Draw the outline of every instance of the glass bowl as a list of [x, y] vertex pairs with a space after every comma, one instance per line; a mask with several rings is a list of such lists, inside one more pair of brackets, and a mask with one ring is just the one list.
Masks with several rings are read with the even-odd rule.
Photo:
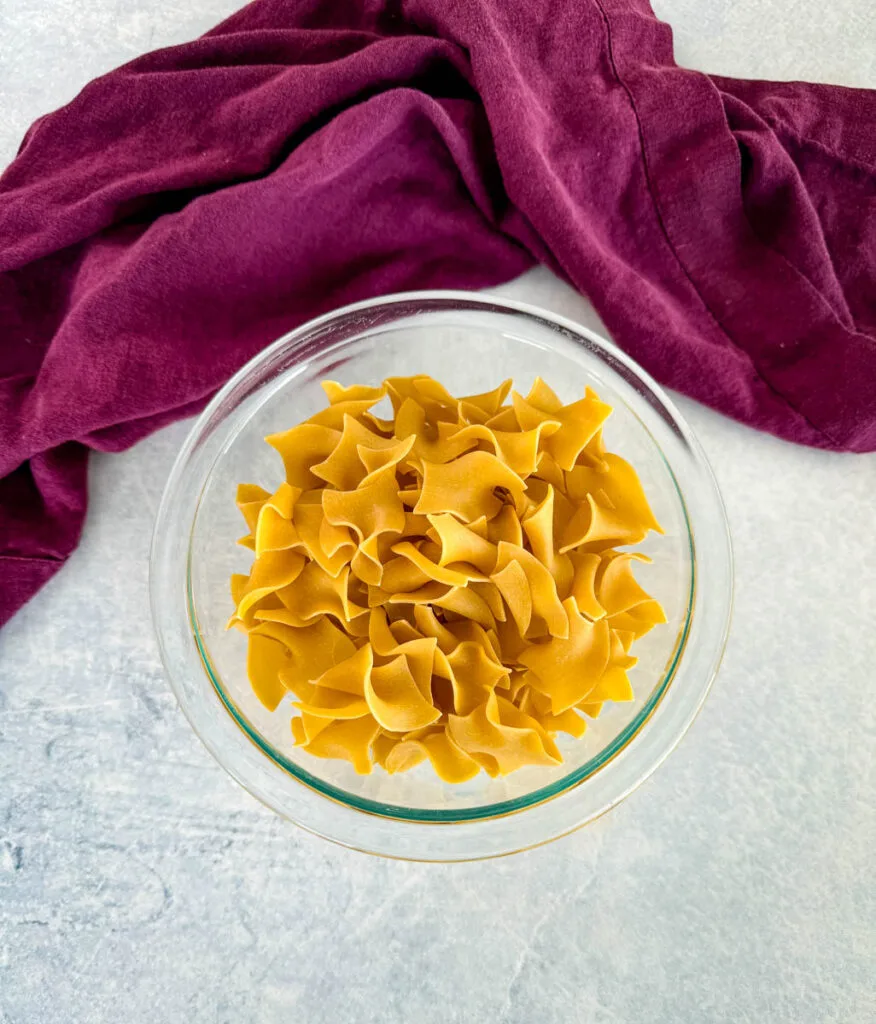
[[[673, 405], [655, 382], [618, 349], [582, 326], [527, 305], [459, 292], [422, 292], [359, 303], [321, 317], [286, 335], [247, 364], [217, 395], [194, 425], [172, 469], [157, 517], [151, 559], [151, 603], [162, 656], [178, 701], [200, 738], [223, 767], [255, 797], [304, 828], [349, 847], [398, 858], [446, 861], [501, 855], [546, 842], [600, 816], [640, 784], [675, 746], [703, 703], [723, 652], [731, 608], [732, 566], [726, 518], [716, 484], [698, 443]], [[251, 481], [273, 491], [283, 478], [281, 460], [263, 437], [293, 426], [325, 406], [321, 380], [373, 384], [386, 377], [429, 373], [456, 394], [484, 392], [509, 376], [524, 393], [539, 375], [567, 402], [579, 399], [589, 384], [615, 409], [605, 428], [606, 446], [634, 464], [665, 535], [652, 534], [641, 547], [654, 561], [637, 571], [641, 582], [663, 605], [669, 620], [635, 644], [638, 665], [629, 673], [636, 696], [632, 703], [607, 705], [582, 738], [557, 737], [566, 763], [552, 768], [530, 767], [494, 780], [484, 774], [455, 787], [439, 780], [427, 761], [407, 773], [358, 776], [348, 762], [319, 759], [293, 746], [288, 702], [269, 713], [252, 693], [245, 670], [246, 637], [225, 627], [232, 610], [228, 577], [249, 568], [252, 554], [234, 543], [244, 528], [234, 501], [237, 484]]]

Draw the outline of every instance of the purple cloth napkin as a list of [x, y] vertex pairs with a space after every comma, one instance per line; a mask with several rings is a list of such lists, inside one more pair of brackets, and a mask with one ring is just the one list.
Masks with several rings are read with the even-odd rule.
[[0, 617], [2, 623], [57, 570], [77, 543], [85, 511], [87, 450], [121, 450], [164, 423], [195, 412], [226, 378], [280, 333], [332, 307], [382, 293], [422, 287], [484, 287], [515, 276], [537, 260], [548, 263], [589, 296], [618, 343], [661, 381], [747, 423], [804, 444], [853, 451], [876, 449], [876, 100], [873, 93], [836, 87], [732, 81], [679, 69], [673, 62], [670, 31], [642, 0], [385, 0], [257, 0], [200, 40], [145, 56], [88, 85], [69, 106], [36, 122], [0, 183]]

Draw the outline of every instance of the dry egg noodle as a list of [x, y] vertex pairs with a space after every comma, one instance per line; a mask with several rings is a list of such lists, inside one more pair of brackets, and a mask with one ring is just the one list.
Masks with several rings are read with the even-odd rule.
[[[250, 483], [239, 486], [237, 500], [249, 532], [240, 542], [256, 554], [250, 574], [230, 580], [236, 611], [230, 623], [248, 634], [248, 674], [255, 693], [270, 711], [290, 692], [298, 712], [290, 722], [295, 742], [314, 756], [346, 759], [362, 774], [377, 764], [392, 774], [429, 760], [442, 780], [461, 783], [477, 774], [504, 775], [526, 765], [554, 765], [563, 761], [554, 739], [559, 731], [579, 738], [605, 702], [632, 700], [628, 671], [637, 661], [629, 652], [634, 641], [665, 620], [662, 608], [635, 580], [631, 564], [646, 557], [616, 548], [638, 544], [650, 530], [660, 531], [632, 466], [604, 449], [601, 427], [612, 410], [589, 388], [581, 400], [565, 406], [540, 378], [526, 397], [511, 391], [511, 380], [487, 393], [456, 398], [430, 377], [388, 378], [380, 387], [323, 383], [330, 405], [307, 422], [266, 438], [284, 460], [286, 480], [273, 495]], [[382, 421], [369, 411], [388, 394], [394, 419]]]

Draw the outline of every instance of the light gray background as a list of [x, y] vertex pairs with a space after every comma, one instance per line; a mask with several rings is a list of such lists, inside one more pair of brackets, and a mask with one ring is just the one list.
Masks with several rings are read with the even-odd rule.
[[[162, 674], [147, 611], [147, 551], [151, 522], [167, 472], [188, 425], [169, 428], [125, 455], [91, 459], [91, 506], [82, 545], [65, 570], [0, 633], [0, 1022], [381, 1022], [501, 1022], [849, 1024], [874, 1020], [873, 760], [876, 645], [875, 457], [843, 457], [792, 447], [680, 402], [711, 459], [727, 502], [737, 557], [736, 614], [726, 662], [704, 711], [679, 749], [643, 789], [592, 827], [546, 848], [499, 861], [459, 866], [414, 865], [369, 859], [303, 834], [266, 811], [227, 778], [190, 733]], [[68, 100], [87, 80], [146, 49], [190, 38], [236, 8], [235, 0], [0, 0], [0, 165], [10, 159], [29, 121]], [[675, 27], [678, 60], [693, 67], [742, 77], [796, 77], [876, 88], [876, 16], [869, 0], [660, 0], [655, 7]], [[588, 304], [541, 270], [503, 291], [596, 324]]]

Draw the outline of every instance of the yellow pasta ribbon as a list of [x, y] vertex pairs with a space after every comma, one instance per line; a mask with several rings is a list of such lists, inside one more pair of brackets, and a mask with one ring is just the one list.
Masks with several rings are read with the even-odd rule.
[[[463, 783], [478, 774], [503, 775], [528, 765], [560, 764], [559, 734], [579, 739], [605, 703], [633, 700], [631, 646], [666, 618], [660, 605], [639, 583], [633, 567], [648, 560], [632, 551], [617, 551], [660, 529], [633, 467], [606, 449], [602, 428], [611, 411], [592, 390], [568, 406], [539, 378], [524, 397], [507, 380], [491, 391], [456, 397], [429, 376], [391, 377], [377, 386], [323, 382], [329, 405], [307, 421], [266, 439], [282, 458], [285, 478], [273, 492], [254, 484], [241, 484], [235, 497], [248, 531], [240, 542], [255, 555], [250, 573], [230, 578], [234, 611], [229, 624], [248, 635], [247, 671], [256, 697], [271, 711], [291, 714], [292, 739], [315, 757], [347, 760], [360, 774], [378, 768], [392, 774], [426, 766], [447, 783]], [[378, 408], [387, 397], [394, 413], [387, 419]]]

